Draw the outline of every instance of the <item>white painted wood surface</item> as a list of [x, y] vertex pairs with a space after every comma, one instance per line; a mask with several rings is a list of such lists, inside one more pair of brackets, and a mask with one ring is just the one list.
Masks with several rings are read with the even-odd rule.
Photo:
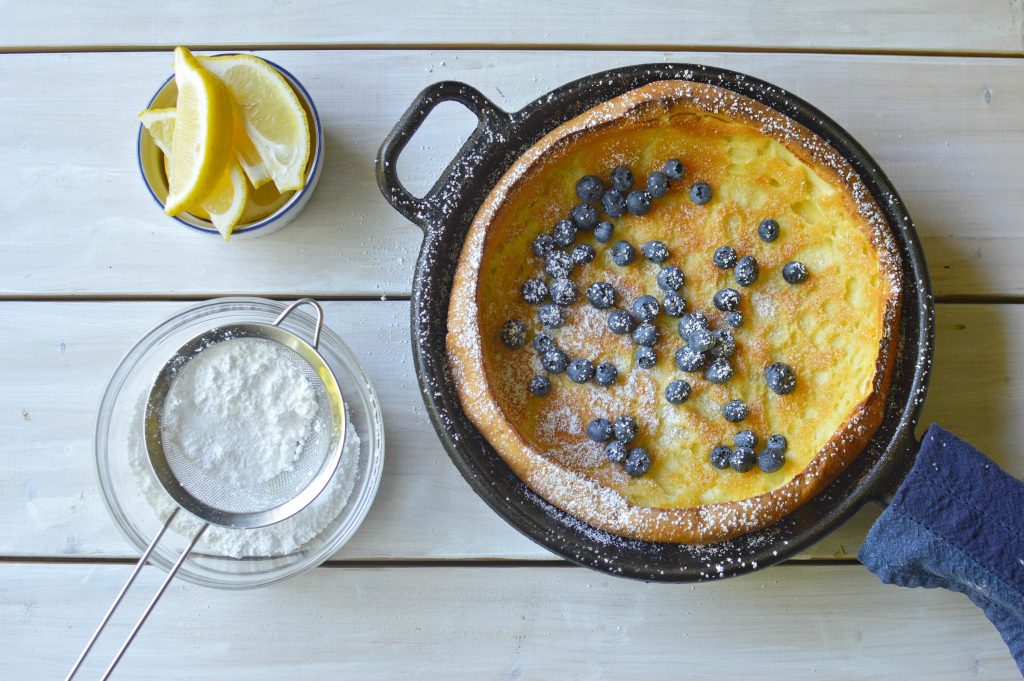
[[[1024, 295], [1024, 271], [1017, 256], [1024, 242], [1024, 59], [708, 53], [409, 51], [265, 52], [303, 80], [319, 106], [327, 133], [327, 159], [319, 188], [300, 219], [276, 235], [256, 241], [222, 244], [166, 220], [143, 188], [135, 163], [136, 114], [171, 70], [168, 53], [7, 55], [0, 59], [0, 80], [18, 85], [0, 89], [0, 156], [9, 160], [0, 174], [0, 296], [112, 295], [133, 297], [243, 293], [381, 296], [408, 295], [421, 233], [391, 209], [380, 195], [373, 176], [373, 160], [381, 140], [420, 89], [439, 79], [463, 79], [511, 110], [569, 80], [609, 67], [651, 61], [697, 61], [744, 71], [783, 86], [809, 100], [847, 127], [881, 163], [906, 201], [922, 235], [938, 295]], [[436, 111], [423, 135], [414, 139], [400, 171], [412, 187], [428, 188], [471, 127], [468, 113], [453, 103]]]
[[584, 49], [629, 45], [652, 46], [688, 46], [826, 50], [1001, 52], [1024, 53], [1024, 8], [1019, 0], [876, 0], [780, 3], [757, 0], [721, 0], [714, 2], [659, 0], [626, 3], [613, 0], [561, 3], [532, 0], [497, 2], [396, 0], [385, 7], [372, 2], [316, 0], [294, 3], [257, 0], [240, 5], [200, 0], [148, 3], [144, 11], [128, 0], [103, 0], [84, 4], [69, 0], [41, 3], [8, 3], [0, 30], [0, 44], [10, 49], [70, 49], [109, 46], [237, 45], [244, 46], [300, 45], [304, 46], [453, 45], [575, 46]]
[[[112, 370], [136, 338], [187, 303], [65, 303], [0, 303], [0, 369], [5, 388], [0, 394], [0, 442], [4, 442], [7, 466], [0, 487], [0, 555], [46, 557], [125, 557], [133, 555], [103, 508], [92, 467], [92, 441], [96, 406]], [[364, 526], [336, 558], [342, 560], [488, 559], [547, 559], [555, 557], [518, 534], [486, 508], [447, 460], [422, 407], [409, 348], [407, 302], [328, 302], [326, 322], [346, 339], [370, 375], [383, 404], [388, 456], [380, 494]], [[938, 421], [976, 444], [1015, 475], [1024, 477], [1024, 455], [1016, 444], [1024, 438], [1024, 405], [1014, 397], [1024, 392], [1024, 308], [1001, 305], [943, 305], [939, 307], [938, 355], [924, 422]], [[877, 512], [872, 506], [801, 557], [808, 558], [852, 558]], [[962, 345], [980, 337], [987, 340], [972, 353], [963, 353]]]
[[[910, 590], [884, 585], [859, 565], [819, 568], [794, 564], [729, 581], [687, 586], [636, 583], [570, 567], [495, 568], [321, 568], [289, 582], [257, 592], [219, 592], [183, 584], [173, 585], [124, 659], [116, 678], [125, 680], [330, 679], [685, 679], [689, 681], [732, 679], [962, 681], [967, 678], [1006, 681], [1015, 677], [1015, 668], [995, 630], [964, 596], [939, 590]], [[0, 565], [0, 626], [7, 631], [0, 652], [0, 677], [7, 679], [60, 679], [130, 568], [111, 565]], [[144, 603], [142, 594], [155, 588], [159, 574], [149, 568], [140, 580], [140, 592], [126, 600], [124, 618], [113, 625], [80, 678], [94, 678], [127, 630], [128, 612]]]
[[[407, 302], [376, 299], [408, 296], [420, 234], [387, 206], [373, 181], [372, 161], [381, 140], [418, 90], [439, 79], [464, 79], [510, 111], [570, 79], [620, 65], [663, 60], [700, 62], [743, 71], [791, 89], [848, 127], [889, 173], [919, 223], [936, 290], [946, 300], [984, 300], [987, 304], [940, 304], [936, 372], [923, 420], [938, 420], [985, 450], [1016, 476], [1024, 476], [1022, 393], [1024, 389], [1024, 268], [1018, 266], [1024, 232], [1024, 2], [935, 0], [789, 3], [783, 8], [756, 1], [611, 3], [471, 3], [455, 0], [424, 3], [280, 2], [56, 2], [0, 4], [0, 159], [0, 374], [0, 679], [60, 678], [123, 579], [132, 553], [102, 509], [91, 467], [93, 421], [100, 394], [121, 353], [155, 323], [186, 304], [158, 299], [232, 294], [315, 295], [344, 300], [327, 304], [328, 319], [364, 364], [382, 398], [389, 449], [381, 491], [365, 524], [328, 567], [266, 590], [228, 594], [180, 584], [173, 586], [119, 671], [121, 679], [566, 678], [1009, 679], [1014, 665], [984, 616], [960, 595], [885, 587], [851, 559], [878, 510], [868, 508], [801, 558], [842, 559], [788, 565], [728, 582], [691, 586], [639, 585], [565, 565], [509, 528], [476, 497], [447, 460], [424, 414], [409, 353]], [[327, 130], [327, 162], [319, 190], [301, 219], [273, 238], [225, 245], [193, 235], [163, 219], [138, 180], [134, 157], [135, 115], [170, 69], [169, 47], [181, 43], [217, 50], [255, 48], [294, 72], [311, 89]], [[402, 176], [412, 188], [426, 189], [474, 124], [467, 112], [449, 104], [436, 110], [403, 157]], [[98, 666], [127, 626], [122, 619], [98, 651]], [[159, 574], [147, 568], [141, 586], [152, 590]], [[104, 302], [63, 302], [70, 297], [109, 299]]]
[[[641, 584], [570, 567], [496, 568], [324, 568], [260, 592], [219, 592], [183, 584], [172, 586], [121, 664], [118, 680], [325, 679], [685, 679], [689, 681], [732, 679], [926, 680], [1013, 679], [1015, 670], [996, 631], [964, 596], [936, 590], [908, 590], [884, 585], [860, 566], [817, 567], [791, 565], [733, 580], [694, 586]], [[0, 626], [7, 630], [0, 652], [0, 678], [60, 678], [130, 569], [124, 565], [0, 565]], [[127, 612], [144, 602], [141, 592], [155, 588], [158, 574], [149, 568], [140, 581], [140, 593], [128, 599], [124, 616], [97, 648], [97, 662], [82, 671], [82, 678], [95, 678], [100, 663], [126, 633]]]

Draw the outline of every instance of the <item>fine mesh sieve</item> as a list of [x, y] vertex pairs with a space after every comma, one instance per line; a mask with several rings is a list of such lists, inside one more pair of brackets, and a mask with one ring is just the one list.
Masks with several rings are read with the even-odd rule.
[[[66, 678], [70, 681], [81, 666], [105, 626], [166, 531], [182, 508], [204, 522], [176, 561], [102, 677], [108, 678], [183, 563], [210, 524], [237, 529], [257, 528], [276, 523], [293, 516], [311, 504], [332, 479], [340, 462], [346, 427], [342, 394], [332, 370], [317, 350], [323, 319], [322, 308], [312, 299], [302, 299], [290, 305], [270, 324], [254, 323], [236, 324], [214, 328], [188, 341], [165, 363], [151, 388], [146, 406], [144, 427], [147, 452], [156, 478], [178, 506], [169, 516], [140, 559]], [[304, 375], [314, 391], [317, 407], [298, 458], [291, 469], [259, 483], [240, 486], [228, 486], [190, 459], [177, 445], [171, 433], [162, 427], [168, 398], [176, 382], [204, 352], [223, 343], [242, 339], [283, 347], [281, 355]], [[306, 304], [315, 308], [317, 319], [312, 345], [283, 328], [279, 325], [297, 307]]]
[[[292, 334], [274, 325], [260, 324], [237, 324], [213, 329], [187, 342], [162, 369], [151, 389], [146, 409], [145, 434], [147, 452], [157, 479], [173, 499], [192, 514], [210, 523], [233, 528], [254, 528], [277, 522], [293, 515], [306, 506], [323, 490], [336, 469], [344, 439], [344, 415], [339, 387], [330, 369], [314, 348]], [[292, 468], [262, 483], [231, 488], [186, 456], [163, 425], [167, 401], [177, 379], [185, 374], [202, 353], [217, 345], [242, 339], [287, 348], [282, 355], [306, 377], [314, 391], [317, 407], [299, 458]]]

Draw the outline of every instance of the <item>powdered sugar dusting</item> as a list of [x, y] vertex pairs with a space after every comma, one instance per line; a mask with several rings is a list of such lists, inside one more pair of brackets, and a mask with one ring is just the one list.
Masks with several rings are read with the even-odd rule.
[[[481, 344], [476, 325], [477, 309], [476, 289], [487, 227], [507, 196], [542, 160], [543, 155], [568, 143], [575, 137], [625, 116], [641, 118], [649, 114], [649, 107], [667, 108], [667, 102], [684, 99], [702, 111], [743, 120], [792, 149], [800, 149], [847, 187], [858, 211], [871, 228], [870, 236], [881, 259], [881, 268], [894, 299], [899, 295], [901, 264], [887, 220], [858, 174], [834, 148], [799, 124], [776, 111], [725, 88], [683, 81], [662, 81], [631, 91], [568, 122], [529, 150], [502, 177], [478, 213], [464, 247], [449, 307], [449, 329], [460, 329], [448, 337], [451, 368], [464, 405], [476, 423], [502, 424], [505, 417], [491, 395], [482, 367]], [[583, 523], [576, 528], [599, 541], [605, 534], [584, 524], [588, 521], [614, 532], [642, 538], [687, 537], [687, 541], [717, 540], [767, 526], [805, 501], [821, 488], [820, 479], [830, 478], [850, 448], [864, 445], [877, 420], [870, 417], [883, 405], [865, 404], [840, 431], [840, 436], [800, 474], [770, 494], [730, 503], [679, 509], [640, 508], [631, 504], [618, 492], [535, 451], [511, 429], [488, 428], [488, 439], [542, 498], [549, 499]], [[721, 576], [736, 557], [713, 543], [698, 549], [708, 557], [706, 578]], [[555, 433], [583, 425], [578, 415], [551, 413], [537, 427]], [[587, 306], [572, 308], [573, 323], [597, 329], [599, 317], [588, 317]], [[753, 302], [757, 313], [768, 318], [776, 313], [773, 302], [754, 293]], [[626, 389], [646, 390], [643, 371], [628, 373]], [[575, 340], [580, 356], [595, 356], [607, 338], [590, 347], [585, 340]], [[657, 419], [654, 411], [638, 415], [641, 421]], [[594, 410], [601, 410], [601, 392], [594, 397]], [[883, 354], [888, 353], [892, 338], [883, 339]], [[561, 452], [574, 457], [594, 451], [592, 446], [587, 452]], [[764, 533], [763, 542], [773, 541], [770, 531]], [[893, 224], [892, 229], [911, 226]]]

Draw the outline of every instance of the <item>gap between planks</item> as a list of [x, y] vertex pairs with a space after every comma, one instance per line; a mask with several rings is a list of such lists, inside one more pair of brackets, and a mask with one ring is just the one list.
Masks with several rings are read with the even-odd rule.
[[[552, 51], [597, 52], [720, 52], [746, 54], [762, 54], [831, 55], [912, 57], [995, 58], [1024, 59], [1024, 51], [974, 51], [880, 48], [779, 47], [747, 45], [700, 45], [655, 43], [651, 44], [575, 43], [386, 43], [320, 44], [229, 43], [191, 44], [187, 46], [194, 51], [258, 50], [291, 51], [368, 51], [377, 50], [400, 51], [522, 51], [543, 52]], [[175, 44], [129, 45], [7, 46], [0, 48], [0, 55], [10, 54], [118, 53], [133, 52], [168, 52], [176, 48]]]
[[[345, 560], [329, 559], [316, 568], [339, 569], [442, 568], [553, 568], [587, 569], [561, 558], [541, 559], [495, 559], [365, 559]], [[134, 565], [138, 558], [128, 557], [73, 557], [51, 556], [12, 557], [0, 556], [0, 564], [86, 565]], [[768, 567], [807, 566], [848, 566], [860, 563], [853, 556], [846, 558], [832, 558], [790, 559]]]
[[[141, 293], [136, 295], [120, 293], [114, 294], [68, 294], [64, 295], [42, 294], [0, 294], [0, 303], [13, 302], [35, 303], [156, 302], [196, 302], [227, 297], [253, 297], [281, 301], [293, 300], [299, 298], [309, 297], [321, 302], [409, 302], [412, 296], [408, 294], [388, 295], [355, 295], [318, 293], [284, 293], [208, 292], [185, 294], [165, 294]], [[1024, 295], [950, 295], [933, 297], [936, 305], [1015, 305], [1024, 304]]]

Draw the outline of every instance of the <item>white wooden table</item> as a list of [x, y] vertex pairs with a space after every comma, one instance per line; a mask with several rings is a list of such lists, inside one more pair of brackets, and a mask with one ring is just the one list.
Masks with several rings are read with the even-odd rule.
[[[773, 7], [762, 0], [551, 3], [394, 0], [387, 8], [368, 2], [61, 2], [0, 4], [0, 578], [0, 679], [61, 678], [136, 558], [103, 509], [92, 471], [92, 428], [99, 396], [119, 356], [154, 323], [190, 302], [231, 293], [327, 299], [328, 320], [364, 363], [382, 398], [389, 449], [381, 491], [364, 527], [332, 561], [307, 575], [265, 590], [227, 594], [180, 583], [172, 587], [118, 670], [120, 679], [563, 678], [1010, 679], [1017, 673], [995, 630], [963, 596], [882, 586], [852, 558], [878, 510], [868, 509], [797, 560], [739, 579], [693, 586], [636, 584], [568, 565], [517, 534], [479, 501], [441, 451], [421, 405], [408, 345], [407, 302], [420, 233], [387, 206], [374, 184], [372, 160], [383, 136], [421, 87], [440, 79], [464, 79], [510, 110], [570, 79], [609, 67], [651, 61], [699, 62], [744, 71], [792, 90], [832, 115], [864, 144], [891, 176], [918, 222], [939, 303], [935, 373], [925, 415], [971, 440], [1018, 477], [1024, 475], [1024, 234], [1024, 4], [1019, 0], [818, 0]], [[163, 218], [139, 181], [134, 161], [135, 115], [171, 68], [169, 49], [178, 43], [209, 50], [254, 48], [294, 72], [312, 93], [326, 125], [327, 159], [319, 189], [301, 219], [274, 237], [226, 245], [194, 235]], [[402, 175], [413, 189], [426, 189], [471, 128], [470, 115], [451, 104], [433, 114], [403, 159]], [[128, 627], [121, 618], [82, 678], [89, 678]], [[141, 582], [151, 589], [160, 575], [148, 567]], [[125, 605], [141, 607], [142, 592]]]

